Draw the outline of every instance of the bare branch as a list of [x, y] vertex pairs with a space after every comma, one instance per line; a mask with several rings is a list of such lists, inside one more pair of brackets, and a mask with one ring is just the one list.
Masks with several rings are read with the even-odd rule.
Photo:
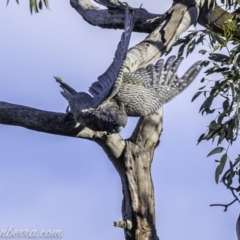
[[210, 205], [211, 207], [218, 206], [224, 207], [224, 212], [228, 210], [228, 207], [235, 203], [235, 202], [239, 200], [237, 199], [235, 199], [228, 204], [212, 204]]
[[[87, 22], [92, 25], [103, 28], [124, 29], [124, 20], [125, 14], [123, 9], [117, 3], [106, 1], [96, 1], [102, 4], [110, 9], [101, 9], [97, 7], [89, 0], [70, 0], [71, 5], [83, 18]], [[133, 31], [138, 32], [142, 32], [149, 33], [153, 31], [164, 19], [165, 15], [155, 14], [149, 13], [146, 9], [140, 8], [134, 8], [136, 21]], [[152, 23], [148, 21], [152, 19], [157, 19]]]
[[125, 142], [119, 134], [114, 134], [110, 135], [105, 132], [99, 132], [93, 131], [78, 124], [72, 119], [65, 120], [65, 113], [59, 113], [46, 111], [24, 106], [12, 104], [4, 102], [0, 102], [0, 123], [8, 125], [20, 126], [32, 130], [53, 134], [72, 137], [82, 138], [90, 140], [95, 141], [100, 145], [106, 149], [108, 155], [111, 155], [117, 158], [120, 156], [125, 146]]
[[[92, 25], [97, 26], [104, 28], [123, 29], [124, 27], [124, 12], [121, 7], [122, 3], [117, 0], [94, 0], [110, 9], [104, 10], [97, 7], [88, 0], [70, 0], [71, 4], [83, 18], [87, 22]], [[237, 14], [228, 12], [220, 7], [215, 1], [214, 8], [208, 8], [207, 1], [202, 5], [200, 0], [196, 0], [197, 5], [201, 7], [201, 11], [198, 17], [197, 22], [204, 27], [213, 31], [217, 33], [224, 34], [224, 24], [227, 19], [231, 19]], [[136, 23], [133, 31], [137, 32], [141, 32], [150, 33], [157, 27], [166, 20], [167, 16], [170, 12], [161, 15], [157, 14], [149, 13], [146, 9], [140, 8], [133, 8], [136, 12]], [[181, 1], [175, 1], [173, 7], [180, 4], [188, 8], [194, 4], [192, 0], [183, 0]], [[240, 39], [240, 29], [238, 26], [236, 30], [233, 34], [235, 38]], [[235, 23], [235, 20], [232, 21]]]
[[[80, 126], [76, 128], [76, 122], [72, 120], [73, 121], [63, 121], [65, 114], [61, 113], [57, 113], [40, 110], [29, 107], [22, 106], [4, 102], [0, 102], [0, 123], [2, 124], [20, 126], [29, 129], [42, 132], [61, 135], [65, 136], [76, 137], [78, 136], [81, 137], [81, 132], [83, 128]], [[94, 135], [89, 133], [89, 135], [86, 133], [90, 139], [94, 137]]]

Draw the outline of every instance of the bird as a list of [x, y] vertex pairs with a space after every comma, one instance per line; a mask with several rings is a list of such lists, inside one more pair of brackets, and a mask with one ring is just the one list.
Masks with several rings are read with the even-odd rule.
[[70, 113], [74, 118], [76, 122], [95, 131], [104, 131], [110, 134], [114, 133], [118, 133], [124, 128], [127, 123], [128, 116], [146, 116], [155, 113], [163, 105], [171, 100], [189, 86], [196, 77], [202, 68], [200, 60], [190, 67], [183, 76], [179, 78], [176, 73], [180, 64], [183, 60], [183, 57], [176, 58], [176, 56], [171, 56], [167, 59], [165, 65], [163, 59], [159, 59], [155, 64], [151, 64], [144, 68], [140, 68], [134, 72], [126, 71], [127, 66], [125, 66], [124, 61], [128, 47], [134, 22], [134, 13], [129, 11], [126, 7], [125, 28], [115, 53], [115, 57], [112, 63], [105, 73], [100, 76], [97, 81], [93, 82], [89, 89], [89, 93], [83, 92], [78, 92], [71, 87], [60, 77], [54, 77], [63, 90], [61, 93], [68, 102], [70, 109]]

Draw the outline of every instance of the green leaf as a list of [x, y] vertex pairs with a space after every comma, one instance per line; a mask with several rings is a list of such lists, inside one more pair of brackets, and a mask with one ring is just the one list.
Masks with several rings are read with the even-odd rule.
[[205, 133], [204, 133], [202, 134], [201, 134], [197, 141], [197, 145], [198, 144], [204, 139]]
[[185, 44], [182, 44], [179, 48], [178, 53], [178, 57], [181, 57], [183, 54], [185, 46]]
[[33, 11], [36, 13], [38, 13], [37, 0], [30, 0], [30, 9], [31, 15]]
[[207, 52], [206, 50], [202, 49], [198, 51], [200, 52], [199, 53], [203, 55]]
[[190, 42], [187, 48], [187, 51], [186, 56], [187, 56], [191, 53], [192, 53], [195, 48], [196, 44], [195, 45], [195, 40], [191, 41], [193, 42]]
[[219, 180], [219, 177], [222, 173], [226, 163], [227, 159], [227, 153], [226, 153], [224, 154], [223, 154], [220, 160], [220, 163], [217, 167], [215, 171], [215, 180], [218, 185]]
[[43, 5], [41, 0], [39, 0], [39, 9], [42, 10], [42, 5]]
[[213, 51], [219, 50], [218, 49], [222, 46], [220, 44], [216, 44], [213, 49]]
[[222, 62], [228, 63], [230, 60], [229, 56], [222, 54], [217, 53], [213, 53], [211, 54], [210, 54], [208, 58], [213, 61], [218, 62], [224, 63]]
[[179, 38], [174, 42], [173, 46], [176, 46], [184, 43], [186, 41], [184, 39], [180, 38]]
[[238, 164], [240, 161], [240, 154], [235, 160], [234, 164]]
[[226, 46], [226, 40], [225, 42], [224, 38], [220, 37], [219, 35], [215, 34], [215, 39], [219, 44], [224, 46], [225, 44]]
[[[11, 0], [7, 0], [7, 2], [6, 6], [8, 6], [8, 5], [10, 1]], [[19, 0], [16, 0], [17, 4], [19, 4]]]
[[203, 62], [202, 60], [201, 66], [204, 66], [205, 67], [209, 65], [210, 61], [206, 60], [204, 60]]
[[205, 88], [206, 86], [207, 85], [204, 86], [199, 88], [198, 90], [201, 90]]
[[240, 54], [239, 54], [235, 56], [233, 61], [235, 65], [239, 66], [240, 64]]
[[210, 129], [214, 129], [215, 130], [221, 128], [221, 125], [217, 123], [216, 122], [215, 120], [211, 122], [209, 126]]
[[229, 170], [229, 174], [227, 175], [225, 179], [227, 180], [227, 188], [228, 188], [232, 185], [234, 176], [235, 176], [235, 172], [232, 165], [231, 161], [229, 161], [230, 166]]
[[217, 145], [221, 144], [221, 143], [225, 137], [225, 131], [221, 131], [220, 134]]
[[219, 180], [219, 176], [220, 176], [222, 170], [221, 169], [221, 165], [218, 165], [215, 171], [215, 181], [218, 185]]
[[218, 72], [223, 73], [229, 70], [229, 68], [227, 67], [219, 67], [219, 65], [215, 64], [215, 66], [211, 68], [210, 68], [204, 72], [208, 75], [209, 75], [213, 73], [220, 73]]
[[49, 1], [48, 0], [44, 0], [44, 3], [47, 9], [50, 9], [49, 5]]
[[214, 154], [220, 153], [225, 149], [222, 147], [217, 147], [213, 149], [207, 156], [208, 157]]
[[203, 39], [204, 41], [205, 34], [203, 34], [197, 39], [196, 44], [202, 43], [203, 45]]
[[192, 103], [202, 92], [203, 91], [200, 91], [196, 92], [191, 101]]
[[227, 110], [229, 106], [229, 102], [227, 98], [223, 103], [223, 109], [226, 110]]
[[213, 101], [214, 97], [212, 96], [210, 96], [207, 98], [206, 99], [201, 106], [199, 112], [200, 112], [205, 109], [205, 110], [209, 110]]

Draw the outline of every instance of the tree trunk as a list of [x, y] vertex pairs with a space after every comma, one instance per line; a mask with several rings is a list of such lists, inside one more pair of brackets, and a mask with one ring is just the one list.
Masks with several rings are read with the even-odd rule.
[[[115, 226], [124, 227], [125, 237], [128, 240], [155, 240], [159, 239], [157, 235], [155, 219], [155, 209], [154, 190], [151, 175], [151, 164], [153, 160], [154, 151], [158, 144], [160, 135], [162, 131], [162, 108], [156, 113], [140, 119], [130, 139], [125, 140], [118, 134], [112, 134], [110, 135], [105, 132], [95, 132], [87, 128], [77, 125], [74, 120], [65, 121], [63, 113], [54, 113], [8, 103], [0, 102], [0, 123], [4, 124], [20, 126], [37, 131], [74, 137], [84, 138], [95, 142], [101, 146], [116, 169], [121, 179], [123, 192], [122, 212], [123, 220], [115, 222]], [[134, 71], [153, 62], [168, 50], [173, 44], [178, 37], [188, 29], [190, 25], [198, 22], [203, 25], [210, 26], [209, 22], [213, 21], [216, 27], [215, 18], [211, 18], [220, 9], [217, 5], [210, 10], [200, 4], [200, 1], [183, 0], [181, 1], [175, 1], [173, 5], [165, 14], [161, 15], [149, 13], [144, 9], [135, 9], [136, 13], [136, 23], [133, 31], [146, 32], [150, 34], [146, 39], [129, 50], [125, 62], [130, 71]], [[70, 0], [71, 5], [88, 23], [105, 28], [123, 28], [124, 24], [124, 12], [119, 1], [115, 0], [95, 0], [110, 9], [104, 10], [97, 7], [88, 0]], [[218, 30], [222, 22], [218, 18]], [[199, 7], [203, 9], [199, 12]]]

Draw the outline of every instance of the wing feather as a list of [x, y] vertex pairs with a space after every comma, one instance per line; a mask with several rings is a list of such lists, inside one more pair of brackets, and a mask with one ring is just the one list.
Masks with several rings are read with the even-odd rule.
[[116, 96], [117, 100], [122, 101], [129, 116], [145, 116], [149, 114], [153, 113], [158, 110], [161, 106], [169, 101], [180, 93], [190, 85], [192, 81], [196, 78], [201, 69], [201, 61], [197, 62], [191, 66], [181, 78], [178, 77], [176, 73], [179, 66], [183, 59], [184, 58], [179, 58], [175, 60], [176, 56], [172, 56], [168, 58], [164, 66], [164, 62], [162, 59], [157, 61], [156, 65], [150, 65], [146, 68], [142, 68], [134, 72], [130, 73], [125, 73], [123, 79], [123, 83], [119, 91]]
[[126, 7], [125, 24], [125, 28], [120, 41], [116, 50], [114, 59], [112, 63], [106, 71], [105, 73], [98, 77], [98, 80], [93, 83], [89, 89], [89, 91], [93, 96], [93, 97], [101, 99], [100, 102], [106, 99], [106, 97], [110, 94], [111, 90], [115, 83], [115, 81], [120, 73], [123, 74], [122, 70], [121, 72], [121, 67], [127, 51], [131, 35], [132, 30], [134, 25], [134, 13], [129, 11], [128, 7]]

